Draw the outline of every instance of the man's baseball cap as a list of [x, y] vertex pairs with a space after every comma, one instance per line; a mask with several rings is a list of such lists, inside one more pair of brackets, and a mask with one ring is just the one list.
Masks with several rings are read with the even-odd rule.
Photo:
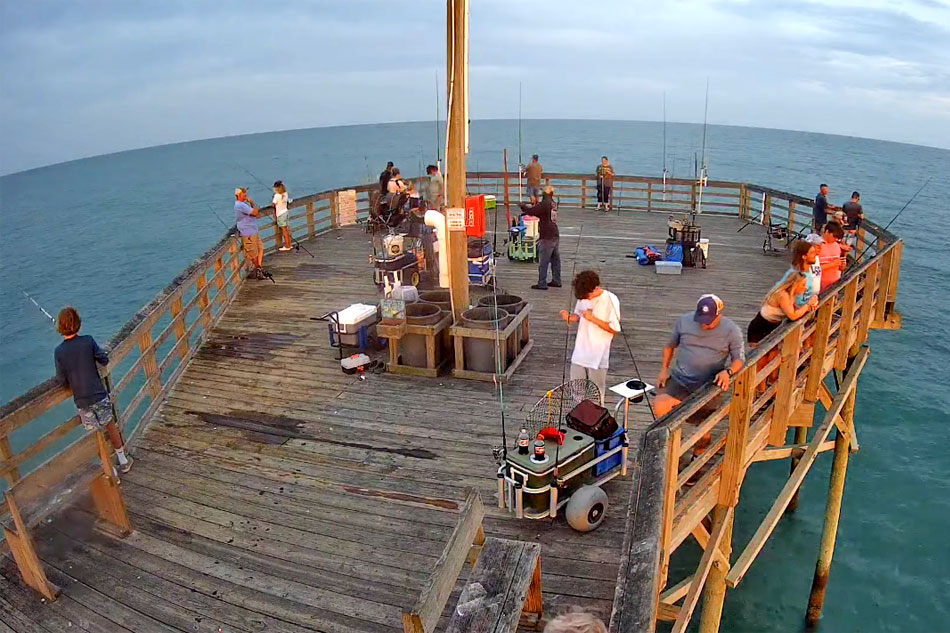
[[709, 325], [721, 314], [724, 305], [721, 299], [715, 294], [705, 294], [699, 299], [694, 316], [694, 320], [704, 325]]
[[234, 192], [234, 195], [238, 195], [243, 192], [244, 192], [248, 191], [246, 187], [237, 187]]
[[819, 245], [823, 243], [822, 236], [817, 233], [810, 233], [805, 239], [806, 242], [813, 245]]

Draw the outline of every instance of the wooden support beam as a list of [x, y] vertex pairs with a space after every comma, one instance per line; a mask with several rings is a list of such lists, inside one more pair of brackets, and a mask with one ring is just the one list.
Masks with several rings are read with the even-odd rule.
[[840, 414], [852, 392], [856, 387], [858, 378], [867, 361], [869, 350], [865, 346], [855, 360], [822, 423], [816, 431], [808, 448], [763, 521], [727, 576], [727, 584], [731, 587], [737, 586], [755, 559], [776, 526], [795, 492], [800, 486], [818, 454], [820, 448], [834, 426], [834, 418]]
[[752, 405], [755, 393], [755, 380], [756, 368], [754, 364], [744, 368], [734, 377], [729, 416], [729, 426], [718, 499], [718, 504], [734, 507], [738, 504], [740, 486], [745, 470], [744, 454], [747, 442]]
[[[826, 505], [825, 520], [818, 558], [806, 614], [806, 625], [812, 627], [817, 623], [821, 615], [834, 552], [844, 490], [845, 480], [849, 457], [848, 442], [847, 436], [839, 430], [836, 435], [834, 446], [834, 456], [830, 478], [830, 488]], [[855, 391], [852, 391], [849, 399], [853, 400]]]
[[[468, 86], [468, 19], [465, 0], [447, 0], [447, 102], [450, 106], [447, 131], [446, 180], [447, 207], [464, 209], [466, 192], [466, 174]], [[467, 246], [467, 237], [464, 230], [458, 231], [449, 230], [448, 235], [448, 249], [450, 290], [455, 321], [460, 321], [461, 315], [469, 307], [469, 292]]]
[[850, 340], [855, 323], [858, 278], [854, 277], [846, 286], [841, 309], [841, 318], [839, 324], [837, 345], [835, 351], [835, 368], [842, 371], [846, 369], [849, 356]]
[[7, 506], [14, 525], [14, 530], [9, 530], [5, 524], [3, 530], [5, 540], [9, 547], [24, 583], [34, 589], [50, 602], [55, 601], [60, 590], [47, 579], [17, 504], [11, 491], [7, 490], [4, 494]]
[[693, 577], [693, 581], [681, 607], [679, 616], [673, 626], [672, 633], [684, 633], [694, 611], [715, 559], [715, 552], [718, 550], [733, 516], [734, 508], [728, 505], [722, 512], [718, 512], [711, 534], [709, 544], [705, 550], [700, 561], [699, 567]]
[[[758, 462], [785, 459], [792, 457], [801, 458], [810, 444], [804, 443], [797, 443], [777, 448], [765, 448], [756, 455], [752, 462]], [[819, 447], [818, 452], [825, 452], [834, 448], [834, 441], [825, 441]]]
[[694, 576], [690, 575], [672, 587], [661, 593], [660, 598], [660, 602], [664, 604], [673, 605], [685, 596], [688, 592]]
[[[849, 437], [850, 447], [850, 453], [856, 453], [860, 448], [857, 439], [853, 421], [853, 404], [850, 410], [850, 415], [847, 419], [845, 416], [845, 410], [843, 410], [841, 415], [835, 417], [835, 423], [838, 428]], [[823, 406], [827, 409], [831, 407], [833, 402], [834, 396], [826, 385], [822, 384], [819, 394], [819, 398]], [[848, 409], [847, 403], [845, 409]]]
[[731, 551], [732, 530], [734, 522], [733, 508], [719, 505], [714, 512], [714, 523], [722, 513], [729, 512], [724, 529], [724, 534], [717, 552], [722, 553], [722, 557], [717, 556], [709, 572], [704, 591], [704, 601], [700, 619], [700, 633], [718, 633], [727, 586], [725, 579], [730, 567], [729, 558]]
[[816, 328], [813, 338], [813, 348], [808, 370], [804, 396], [805, 402], [810, 403], [817, 402], [818, 388], [823, 376], [824, 359], [828, 350], [831, 325], [836, 305], [836, 300], [832, 297], [819, 307], [816, 323]]
[[[707, 547], [710, 539], [710, 535], [701, 521], [693, 529], [691, 533], [699, 545], [704, 549]], [[716, 561], [726, 566], [730, 565], [728, 559], [722, 550], [717, 550], [714, 554]]]
[[873, 308], [874, 304], [873, 299], [875, 287], [878, 279], [880, 268], [880, 261], [874, 261], [868, 268], [865, 274], [862, 292], [862, 304], [860, 316], [858, 322], [858, 328], [855, 340], [849, 352], [852, 357], [858, 353], [860, 347], [866, 341], [873, 313]]
[[668, 446], [667, 469], [667, 480], [665, 489], [660, 548], [660, 566], [658, 587], [662, 590], [668, 578], [669, 562], [673, 547], [672, 542], [673, 523], [675, 515], [676, 496], [679, 487], [677, 482], [678, 478], [680, 448], [682, 433], [682, 428], [677, 428], [672, 432]]

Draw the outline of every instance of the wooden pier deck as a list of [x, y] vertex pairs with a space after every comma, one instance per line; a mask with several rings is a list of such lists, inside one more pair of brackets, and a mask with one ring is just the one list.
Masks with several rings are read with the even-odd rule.
[[[0, 633], [71, 631], [108, 632], [377, 632], [401, 630], [400, 611], [415, 599], [450, 534], [467, 487], [478, 487], [486, 506], [488, 534], [541, 543], [545, 610], [549, 614], [569, 605], [582, 605], [608, 620], [615, 589], [631, 480], [615, 479], [606, 486], [611, 503], [605, 524], [593, 533], [574, 533], [563, 520], [519, 521], [497, 508], [492, 446], [501, 444], [498, 395], [491, 383], [372, 374], [364, 380], [341, 374], [324, 325], [308, 318], [358, 301], [375, 303], [367, 234], [355, 227], [326, 232], [307, 243], [316, 260], [302, 253], [269, 255], [266, 263], [278, 282], [248, 281], [165, 401], [135, 449], [136, 465], [121, 484], [136, 532], [121, 540], [92, 529], [92, 516], [77, 506], [47, 521], [33, 536], [51, 580], [63, 589], [56, 603], [44, 604], [20, 581], [10, 557], [0, 559]], [[674, 318], [693, 307], [700, 294], [713, 291], [724, 299], [727, 314], [744, 329], [770, 285], [788, 265], [784, 258], [763, 256], [761, 225], [736, 233], [743, 223], [738, 217], [702, 216], [703, 235], [711, 239], [709, 269], [662, 277], [628, 257], [639, 244], [662, 244], [666, 234], [666, 214], [634, 212], [609, 215], [562, 206], [559, 220], [565, 288], [534, 292], [537, 266], [500, 260], [500, 286], [531, 301], [534, 348], [504, 391], [510, 442], [526, 410], [562, 378], [565, 336], [557, 312], [572, 305], [569, 284], [579, 232], [576, 269], [597, 268], [605, 286], [619, 296], [629, 341], [645, 379], [653, 380]], [[610, 381], [636, 376], [622, 336], [612, 344]], [[651, 421], [645, 405], [631, 405], [635, 431]]]

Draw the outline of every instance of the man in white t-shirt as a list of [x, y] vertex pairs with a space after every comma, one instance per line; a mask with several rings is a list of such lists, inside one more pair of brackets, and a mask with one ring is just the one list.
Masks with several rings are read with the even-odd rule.
[[565, 310], [561, 310], [561, 318], [570, 323], [579, 323], [571, 363], [570, 379], [588, 379], [599, 387], [601, 395], [601, 405], [603, 404], [606, 386], [610, 347], [613, 337], [620, 332], [620, 309], [618, 297], [600, 287], [600, 279], [596, 272], [588, 270], [578, 274], [573, 281], [574, 294], [578, 300], [572, 315]]

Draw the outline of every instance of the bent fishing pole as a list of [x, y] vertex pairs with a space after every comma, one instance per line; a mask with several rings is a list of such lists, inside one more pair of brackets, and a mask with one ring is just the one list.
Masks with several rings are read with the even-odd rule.
[[[235, 237], [239, 236], [236, 225], [229, 226], [220, 216], [209, 203], [206, 203], [209, 209], [214, 215], [225, 227], [229, 236]], [[263, 267], [255, 267], [255, 269], [262, 277], [270, 280], [276, 285], [276, 281], [271, 273], [263, 269]]]
[[[913, 202], [931, 181], [933, 176], [930, 176], [911, 197], [886, 225], [883, 227], [882, 231], [887, 231], [889, 228], [898, 218]], [[859, 262], [872, 246], [876, 244], [881, 237], [877, 236], [874, 241], [868, 244], [862, 252], [856, 257], [853, 260], [846, 270], [846, 272]]]
[[[259, 183], [265, 189], [271, 188], [249, 170], [242, 166], [237, 164], [234, 165], [246, 173], [253, 179]], [[314, 259], [316, 257], [294, 237], [290, 232], [288, 227], [288, 231], [297, 251], [303, 250]], [[275, 214], [275, 224], [276, 222], [276, 212]], [[290, 201], [288, 198], [288, 205]], [[367, 165], [367, 171], [368, 169], [368, 163]]]
[[22, 294], [38, 308], [49, 320], [55, 324], [56, 321], [54, 317], [48, 312], [30, 295], [25, 291], [21, 290]]

